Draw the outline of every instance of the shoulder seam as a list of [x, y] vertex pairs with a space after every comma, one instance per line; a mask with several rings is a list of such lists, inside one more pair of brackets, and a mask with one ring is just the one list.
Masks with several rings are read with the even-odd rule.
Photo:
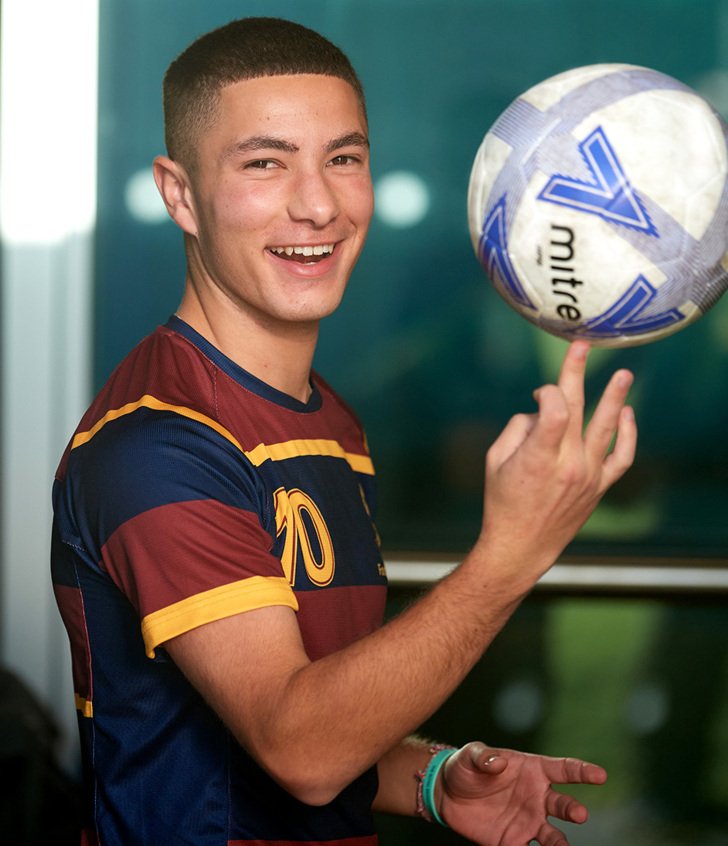
[[71, 451], [87, 443], [109, 423], [143, 408], [154, 410], [171, 412], [204, 424], [218, 433], [236, 447], [239, 451], [244, 452], [242, 445], [228, 429], [209, 416], [188, 407], [166, 403], [149, 394], [145, 394], [137, 400], [111, 410], [104, 415], [88, 430], [76, 434], [71, 443]]

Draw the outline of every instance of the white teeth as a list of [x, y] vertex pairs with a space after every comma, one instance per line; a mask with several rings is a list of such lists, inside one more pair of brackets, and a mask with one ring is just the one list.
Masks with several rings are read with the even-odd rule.
[[303, 255], [304, 257], [328, 255], [332, 254], [334, 250], [334, 244], [324, 244], [326, 245], [306, 246], [271, 247], [271, 252], [280, 255], [285, 255], [290, 256], [294, 254]]

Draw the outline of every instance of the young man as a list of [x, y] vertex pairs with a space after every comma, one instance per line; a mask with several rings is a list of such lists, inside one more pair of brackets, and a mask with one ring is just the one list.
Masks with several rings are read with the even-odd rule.
[[373, 469], [359, 421], [311, 367], [320, 321], [337, 307], [364, 242], [373, 206], [366, 113], [361, 86], [343, 53], [317, 34], [287, 21], [247, 18], [201, 37], [172, 64], [165, 78], [166, 155], [154, 160], [155, 178], [170, 215], [183, 231], [188, 268], [180, 310], [123, 361], [84, 417], [61, 462], [54, 490], [53, 577], [58, 600], [71, 640], [87, 790], [88, 821], [83, 842], [110, 844], [376, 844], [371, 809], [434, 817], [476, 843], [520, 846], [534, 839], [545, 846], [566, 842], [547, 817], [583, 822], [586, 808], [550, 787], [552, 783], [602, 783], [606, 774], [593, 764], [492, 749], [477, 741], [455, 751], [435, 749], [410, 735], [455, 689], [517, 606], [633, 459], [637, 429], [625, 402], [632, 375], [616, 372], [583, 433], [585, 344], [571, 345], [558, 383], [537, 390], [538, 413], [515, 416], [487, 454], [484, 523], [475, 547], [456, 570], [401, 616], [382, 626], [386, 580], [371, 512]]

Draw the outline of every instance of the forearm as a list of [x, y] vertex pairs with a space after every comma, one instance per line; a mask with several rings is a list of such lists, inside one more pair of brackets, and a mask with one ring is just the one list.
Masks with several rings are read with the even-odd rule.
[[268, 751], [279, 749], [287, 767], [306, 766], [308, 777], [331, 782], [341, 788], [361, 772], [381, 759], [406, 736], [417, 729], [458, 686], [509, 617], [526, 591], [492, 583], [476, 573], [476, 562], [469, 561], [388, 625], [344, 650], [299, 668], [290, 678], [280, 694], [267, 731], [258, 734], [260, 746]]

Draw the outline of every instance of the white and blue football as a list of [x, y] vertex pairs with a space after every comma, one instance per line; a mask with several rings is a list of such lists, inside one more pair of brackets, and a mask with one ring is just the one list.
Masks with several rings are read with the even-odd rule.
[[540, 83], [516, 99], [489, 129], [475, 157], [468, 190], [468, 221], [475, 252], [493, 286], [512, 307], [533, 323], [564, 339], [586, 338], [595, 346], [622, 347], [651, 342], [689, 325], [714, 305], [728, 286], [728, 130], [725, 123], [703, 97], [679, 81], [656, 70], [625, 64], [600, 64], [573, 69]]

